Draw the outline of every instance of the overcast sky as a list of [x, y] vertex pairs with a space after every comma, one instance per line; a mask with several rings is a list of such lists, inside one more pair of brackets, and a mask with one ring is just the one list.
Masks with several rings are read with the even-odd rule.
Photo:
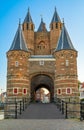
[[43, 18], [43, 19], [46, 24], [47, 29], [49, 30], [49, 25], [51, 21], [54, 11], [55, 6], [57, 9], [57, 11], [61, 19], [61, 21], [64, 17], [65, 25], [66, 27], [72, 42], [75, 48], [78, 52], [77, 64], [78, 68], [78, 78], [82, 83], [84, 80], [84, 58], [83, 60], [84, 54], [84, 0], [0, 0], [0, 90], [3, 89], [3, 91], [6, 90], [6, 85], [7, 67], [7, 62], [6, 53], [9, 49], [12, 43], [13, 39], [18, 27], [19, 18], [21, 18], [21, 21], [22, 23], [25, 17], [29, 6], [32, 18], [35, 25], [35, 32], [38, 28], [41, 20], [41, 14]]

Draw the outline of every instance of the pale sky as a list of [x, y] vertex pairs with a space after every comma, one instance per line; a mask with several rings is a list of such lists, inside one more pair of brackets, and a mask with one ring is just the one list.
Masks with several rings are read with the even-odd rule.
[[19, 18], [21, 18], [22, 23], [26, 15], [29, 6], [32, 18], [35, 25], [35, 30], [37, 30], [39, 26], [41, 18], [41, 14], [46, 25], [48, 31], [49, 29], [49, 25], [51, 21], [54, 11], [55, 6], [56, 8], [61, 20], [64, 18], [65, 25], [66, 27], [72, 42], [75, 48], [78, 52], [77, 64], [78, 72], [78, 78], [82, 83], [84, 80], [84, 75], [83, 77], [84, 71], [84, 63], [83, 59], [84, 53], [84, 0], [0, 0], [0, 47], [0, 70], [0, 90], [1, 92], [1, 88], [4, 92], [6, 89], [6, 85], [7, 67], [7, 62], [6, 53], [9, 49], [11, 45], [18, 26]]

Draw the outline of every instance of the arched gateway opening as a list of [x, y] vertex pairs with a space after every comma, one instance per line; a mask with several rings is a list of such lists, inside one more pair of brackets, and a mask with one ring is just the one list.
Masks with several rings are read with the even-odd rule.
[[[34, 76], [31, 80], [31, 101], [37, 101], [37, 102], [45, 100], [46, 97], [46, 100], [49, 100], [47, 101], [52, 102], [54, 98], [54, 85], [53, 80], [50, 76], [39, 74], [41, 75], [38, 75]], [[49, 91], [48, 92], [46, 95], [45, 91]], [[42, 99], [43, 98], [45, 99]]]

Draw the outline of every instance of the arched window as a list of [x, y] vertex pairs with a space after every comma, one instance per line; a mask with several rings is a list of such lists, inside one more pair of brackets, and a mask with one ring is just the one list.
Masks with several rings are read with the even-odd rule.
[[62, 25], [60, 23], [60, 29], [62, 29]]
[[26, 95], [27, 93], [27, 88], [23, 88], [23, 94]]
[[33, 30], [33, 23], [31, 26], [31, 30]]
[[72, 89], [70, 88], [66, 88], [66, 94], [72, 94]]
[[44, 60], [42, 60], [38, 63], [41, 65], [44, 65]]
[[37, 46], [37, 48], [41, 50], [46, 48], [46, 46], [44, 42], [42, 40]]
[[56, 30], [58, 27], [58, 23], [56, 23]]
[[22, 27], [23, 29], [24, 32], [24, 23]]
[[29, 25], [28, 22], [26, 26], [27, 30], [29, 29]]
[[57, 94], [60, 95], [62, 94], [62, 89], [60, 88], [57, 89]]
[[66, 60], [66, 65], [68, 68], [69, 64], [69, 60]]
[[18, 67], [19, 66], [19, 62], [17, 61], [15, 61], [15, 66]]
[[13, 89], [13, 94], [18, 94], [18, 89], [19, 88], [15, 87]]

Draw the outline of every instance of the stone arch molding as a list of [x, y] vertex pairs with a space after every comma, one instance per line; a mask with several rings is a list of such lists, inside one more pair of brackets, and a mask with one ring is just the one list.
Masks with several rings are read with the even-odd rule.
[[50, 73], [45, 71], [46, 72], [38, 72], [31, 74], [30, 75], [30, 80], [32, 81], [33, 78], [39, 75], [44, 75], [50, 77], [54, 82], [54, 73]]

